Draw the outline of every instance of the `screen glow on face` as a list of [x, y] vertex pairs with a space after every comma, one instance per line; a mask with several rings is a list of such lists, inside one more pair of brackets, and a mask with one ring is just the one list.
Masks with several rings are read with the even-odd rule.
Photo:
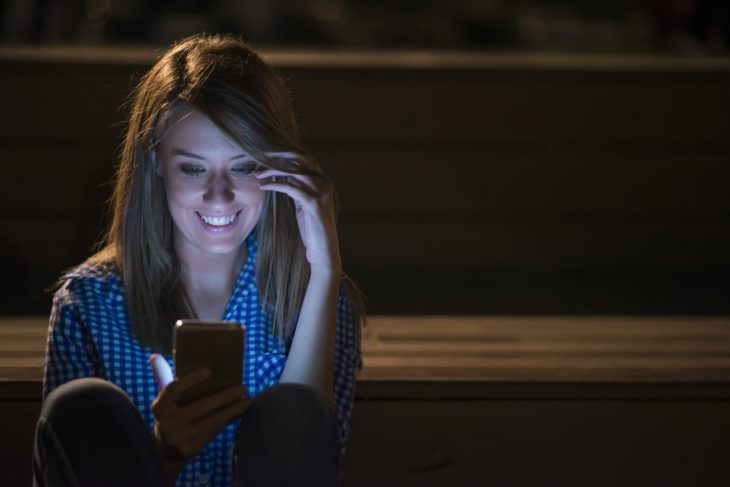
[[259, 167], [241, 148], [231, 142], [221, 130], [200, 112], [192, 110], [182, 112], [172, 117], [169, 128], [159, 143], [157, 156], [158, 172], [164, 179], [169, 209], [174, 225], [174, 235], [176, 250], [181, 258], [198, 254], [226, 254], [237, 252], [260, 218], [265, 193], [259, 188], [254, 173]]

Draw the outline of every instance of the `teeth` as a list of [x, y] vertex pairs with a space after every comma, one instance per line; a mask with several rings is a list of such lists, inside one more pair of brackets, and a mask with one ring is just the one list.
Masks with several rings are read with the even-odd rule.
[[218, 217], [209, 216], [205, 215], [199, 213], [199, 215], [203, 221], [207, 224], [214, 226], [222, 226], [227, 225], [231, 223], [235, 220], [236, 215], [234, 214]]

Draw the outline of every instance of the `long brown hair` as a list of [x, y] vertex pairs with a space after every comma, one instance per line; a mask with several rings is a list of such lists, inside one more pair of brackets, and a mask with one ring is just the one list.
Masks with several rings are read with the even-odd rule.
[[[168, 119], [177, 107], [184, 105], [199, 111], [206, 116], [262, 166], [325, 177], [316, 161], [301, 145], [289, 93], [280, 77], [243, 41], [232, 36], [200, 34], [186, 39], [175, 45], [157, 61], [132, 93], [129, 123], [121, 151], [111, 206], [112, 220], [101, 251], [90, 259], [97, 262], [113, 262], [123, 279], [132, 329], [139, 343], [167, 353], [171, 350], [173, 324], [176, 319], [195, 315], [185, 297], [173, 243], [173, 223], [168, 209], [163, 180], [155, 171], [154, 162], [155, 152]], [[273, 333], [284, 339], [292, 336], [309, 278], [309, 268], [297, 224], [293, 202], [286, 196], [267, 191], [255, 235], [259, 248], [257, 256], [257, 278], [262, 305], [272, 319]], [[343, 281], [360, 321], [363, 317], [360, 293], [345, 275]], [[296, 152], [304, 157], [300, 167], [285, 159], [267, 157], [265, 152]]]

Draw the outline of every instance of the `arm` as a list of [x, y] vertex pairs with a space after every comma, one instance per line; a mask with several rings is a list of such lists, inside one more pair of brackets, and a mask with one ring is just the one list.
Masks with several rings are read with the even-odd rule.
[[[337, 303], [342, 265], [336, 228], [333, 191], [329, 182], [322, 177], [290, 173], [266, 168], [256, 174], [260, 188], [266, 191], [276, 191], [286, 194], [294, 201], [299, 229], [311, 272], [293, 339], [280, 381], [301, 383], [317, 389], [327, 404], [334, 405], [333, 390], [335, 337], [337, 322]], [[274, 176], [286, 176], [282, 181], [273, 182]]]
[[318, 390], [328, 405], [334, 406], [333, 390], [334, 376], [334, 356], [337, 313], [336, 313], [340, 276], [324, 272], [316, 274], [313, 272], [310, 278], [294, 336], [285, 367], [281, 377], [281, 382], [295, 382], [309, 385]]

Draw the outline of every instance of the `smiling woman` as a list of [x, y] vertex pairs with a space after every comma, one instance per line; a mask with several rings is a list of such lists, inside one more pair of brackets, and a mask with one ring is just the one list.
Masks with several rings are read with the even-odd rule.
[[[343, 274], [337, 234], [334, 187], [313, 158], [300, 145], [288, 93], [278, 76], [244, 43], [232, 37], [200, 35], [179, 42], [154, 65], [133, 94], [131, 116], [121, 156], [112, 204], [113, 217], [103, 250], [63, 276], [61, 288], [55, 293], [47, 344], [43, 407], [36, 434], [35, 475], [38, 485], [333, 485], [341, 481], [340, 456], [348, 433], [356, 373], [362, 367], [359, 326], [362, 316], [358, 292]], [[177, 400], [209, 375], [205, 368], [181, 375], [168, 385], [161, 376], [172, 362], [173, 323], [182, 318], [235, 321], [246, 324], [246, 352], [243, 384], [185, 403]]]
[[259, 219], [264, 199], [264, 193], [254, 175], [257, 165], [217, 127], [206, 117], [199, 112], [189, 108], [177, 110], [177, 114], [168, 121], [168, 128], [156, 151], [157, 173], [163, 178], [170, 214], [174, 223], [173, 238], [177, 255], [183, 262], [198, 263], [208, 260], [208, 254], [229, 255], [238, 260], [235, 266], [239, 269], [246, 257], [245, 252], [239, 252], [245, 239], [253, 230]]

